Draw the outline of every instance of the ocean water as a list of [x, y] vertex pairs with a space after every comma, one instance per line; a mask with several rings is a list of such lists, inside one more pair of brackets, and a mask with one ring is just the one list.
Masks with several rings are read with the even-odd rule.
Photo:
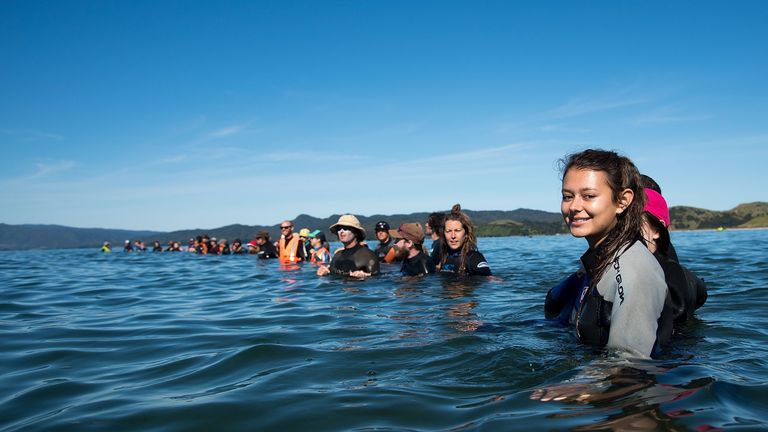
[[708, 282], [709, 298], [694, 321], [684, 325], [658, 360], [628, 361], [579, 345], [570, 331], [543, 320], [542, 302], [548, 288], [573, 271], [587, 243], [569, 236], [482, 238], [479, 244], [495, 272], [495, 278], [458, 279], [454, 277], [402, 278], [394, 266], [385, 266], [382, 276], [363, 281], [316, 277], [310, 264], [294, 270], [281, 269], [276, 261], [260, 262], [249, 256], [199, 256], [183, 253], [101, 253], [96, 250], [21, 251], [0, 253], [0, 431], [48, 431], [331, 430], [486, 430], [768, 430], [768, 230], [713, 232], [675, 232], [672, 236], [682, 262]]

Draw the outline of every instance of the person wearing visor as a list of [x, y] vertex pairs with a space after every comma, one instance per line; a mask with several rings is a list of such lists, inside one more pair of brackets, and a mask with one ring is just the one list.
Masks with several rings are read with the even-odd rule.
[[337, 223], [330, 227], [331, 233], [335, 234], [343, 245], [343, 249], [336, 252], [328, 266], [322, 265], [318, 267], [317, 276], [323, 276], [333, 274], [353, 277], [362, 279], [379, 273], [380, 269], [379, 260], [375, 253], [361, 243], [365, 238], [366, 231], [355, 216], [347, 214], [340, 217]]
[[429, 256], [425, 253], [423, 244], [425, 236], [424, 231], [419, 223], [406, 223], [401, 225], [397, 230], [389, 230], [390, 237], [399, 239], [393, 246], [397, 256], [402, 260], [401, 272], [407, 276], [414, 276], [432, 274], [436, 271], [435, 265]]
[[309, 234], [312, 249], [310, 253], [310, 259], [312, 263], [319, 265], [325, 265], [329, 264], [331, 259], [329, 246], [324, 233], [318, 229]]
[[675, 252], [672, 246], [668, 229], [671, 221], [667, 204], [663, 196], [657, 191], [646, 186], [644, 192], [646, 200], [643, 217], [642, 236], [648, 249], [656, 258], [664, 273], [664, 277], [669, 291], [669, 299], [672, 317], [674, 324], [682, 323], [692, 318], [695, 310], [701, 307], [707, 300], [707, 288], [705, 282], [679, 263]]

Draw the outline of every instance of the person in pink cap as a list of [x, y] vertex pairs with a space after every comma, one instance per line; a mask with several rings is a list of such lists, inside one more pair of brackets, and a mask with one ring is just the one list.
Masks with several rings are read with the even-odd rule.
[[[663, 270], [669, 293], [668, 306], [671, 310], [672, 319], [675, 324], [684, 322], [692, 318], [695, 310], [699, 308], [706, 302], [707, 296], [706, 284], [692, 272], [680, 264], [671, 242], [669, 231], [671, 220], [667, 202], [660, 192], [660, 188], [654, 180], [647, 176], [641, 176], [646, 200], [644, 209], [642, 233], [644, 241], [648, 249], [656, 258]], [[667, 323], [661, 325], [671, 325]]]

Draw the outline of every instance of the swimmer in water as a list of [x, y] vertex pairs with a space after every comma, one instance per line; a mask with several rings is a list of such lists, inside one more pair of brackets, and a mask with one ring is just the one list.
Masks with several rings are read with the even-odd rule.
[[443, 272], [451, 272], [461, 275], [477, 275], [488, 276], [492, 275], [491, 269], [482, 253], [478, 251], [473, 225], [469, 217], [461, 211], [461, 205], [455, 204], [450, 213], [446, 215], [443, 223], [442, 238], [439, 256], [440, 256], [438, 267]]
[[347, 214], [340, 217], [337, 223], [330, 226], [330, 231], [338, 236], [339, 241], [343, 244], [343, 248], [335, 253], [328, 266], [318, 266], [317, 275], [322, 276], [332, 274], [349, 276], [363, 279], [370, 276], [378, 274], [380, 270], [379, 260], [375, 253], [361, 243], [365, 238], [365, 230], [355, 216]]

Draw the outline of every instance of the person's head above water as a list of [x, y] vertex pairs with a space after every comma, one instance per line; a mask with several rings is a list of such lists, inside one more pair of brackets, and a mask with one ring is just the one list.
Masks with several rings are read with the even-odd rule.
[[339, 217], [338, 222], [330, 226], [329, 231], [338, 236], [340, 241], [346, 245], [354, 240], [361, 243], [365, 238], [366, 232], [365, 230], [355, 215], [346, 214]]
[[586, 238], [591, 248], [605, 241], [609, 249], [631, 242], [640, 234], [645, 197], [642, 191], [639, 172], [631, 160], [612, 151], [589, 149], [569, 156], [560, 161], [562, 169], [562, 191], [561, 212], [573, 236]]
[[649, 249], [652, 253], [659, 251], [663, 254], [667, 254], [671, 243], [668, 229], [671, 222], [668, 206], [663, 196], [659, 193], [652, 189], [645, 188], [644, 192], [646, 199], [643, 229], [643, 237]]
[[283, 236], [287, 238], [291, 237], [293, 233], [294, 225], [292, 221], [286, 220], [280, 224], [280, 230], [281, 236]]
[[377, 239], [381, 242], [385, 242], [389, 241], [390, 237], [389, 230], [390, 232], [390, 226], [388, 222], [384, 221], [378, 221], [375, 227], [375, 232]]
[[460, 204], [455, 204], [452, 208], [450, 213], [446, 215], [443, 221], [442, 232], [443, 239], [448, 247], [447, 249], [467, 251], [476, 249], [476, 238], [474, 232], [474, 228], [470, 218], [466, 213], [462, 212]]

